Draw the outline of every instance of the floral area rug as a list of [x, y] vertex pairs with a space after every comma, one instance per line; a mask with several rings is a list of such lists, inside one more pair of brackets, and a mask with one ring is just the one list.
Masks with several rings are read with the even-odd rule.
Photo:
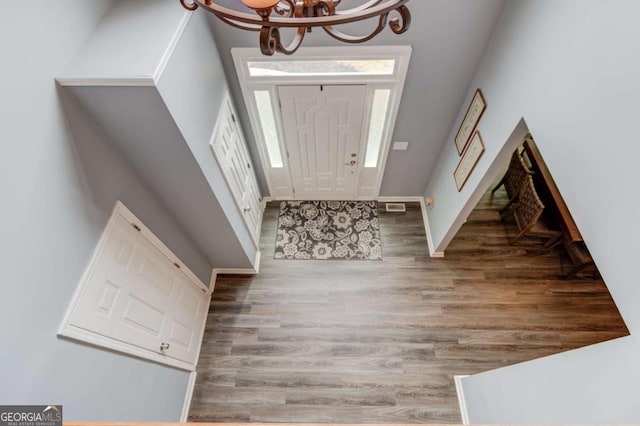
[[274, 259], [307, 259], [382, 260], [381, 242], [377, 206], [375, 201], [306, 201], [286, 202], [282, 201], [280, 207]]

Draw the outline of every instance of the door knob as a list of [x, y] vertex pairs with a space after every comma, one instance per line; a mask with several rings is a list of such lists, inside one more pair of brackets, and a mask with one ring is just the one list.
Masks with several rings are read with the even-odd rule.
[[250, 211], [251, 209], [251, 207], [245, 207], [244, 209], [244, 213], [246, 213]]
[[169, 349], [170, 345], [169, 343], [163, 342], [162, 342], [160, 346], [160, 351], [165, 351], [163, 350]]
[[353, 160], [347, 163], [344, 164], [348, 166], [352, 166], [356, 165], [356, 162], [357, 161]]

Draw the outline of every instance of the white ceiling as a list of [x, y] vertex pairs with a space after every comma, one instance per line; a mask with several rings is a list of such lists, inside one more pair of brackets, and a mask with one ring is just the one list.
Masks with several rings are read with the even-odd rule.
[[[506, 0], [413, 0], [407, 3], [412, 15], [412, 26], [404, 35], [395, 35], [388, 28], [366, 44], [377, 45], [412, 45], [413, 52], [393, 140], [410, 142], [408, 151], [390, 151], [381, 194], [387, 196], [422, 195], [435, 163], [444, 143], [452, 143], [448, 138], [465, 96]], [[211, 26], [243, 125], [254, 159], [258, 158], [238, 83], [230, 52], [231, 47], [258, 47], [258, 33], [240, 30], [223, 23], [211, 16]], [[342, 45], [320, 30], [316, 30], [305, 38], [303, 46], [323, 46]], [[371, 24], [359, 24], [353, 28], [355, 34], [364, 34]]]

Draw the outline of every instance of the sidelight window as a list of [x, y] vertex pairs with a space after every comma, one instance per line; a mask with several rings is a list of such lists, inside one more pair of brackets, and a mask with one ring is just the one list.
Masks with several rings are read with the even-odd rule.
[[269, 158], [270, 164], [272, 168], [283, 168], [283, 162], [276, 125], [275, 117], [271, 100], [271, 96], [269, 90], [255, 90], [254, 95], [261, 128], [267, 151]]
[[371, 112], [371, 117], [369, 123], [368, 137], [366, 147], [365, 162], [364, 167], [371, 168], [377, 167], [383, 139], [389, 106], [390, 93], [390, 89], [376, 89], [374, 93]]

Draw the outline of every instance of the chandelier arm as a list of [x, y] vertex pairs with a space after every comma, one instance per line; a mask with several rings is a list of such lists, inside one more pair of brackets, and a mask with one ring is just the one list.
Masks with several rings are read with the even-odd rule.
[[253, 31], [261, 31], [262, 27], [255, 25], [240, 23], [225, 17], [222, 17], [218, 16], [219, 19], [225, 23], [233, 27], [244, 30]]
[[[294, 13], [295, 7], [293, 0], [280, 0], [280, 1], [273, 9], [275, 13], [283, 17], [286, 13], [286, 17], [293, 17]], [[280, 4], [281, 3], [285, 3], [289, 4], [287, 8], [283, 8]]]
[[[388, 23], [394, 33], [401, 34], [407, 31], [411, 22], [411, 14], [405, 4], [410, 0], [366, 0], [359, 6], [340, 11], [336, 9], [342, 0], [276, 0], [274, 6], [261, 8], [254, 7], [255, 14], [250, 14], [218, 4], [216, 0], [179, 0], [185, 9], [194, 10], [200, 6], [227, 24], [240, 29], [260, 32], [260, 47], [263, 54], [270, 56], [278, 52], [288, 55], [293, 54], [301, 45], [306, 33], [315, 27], [320, 27], [333, 38], [346, 43], [360, 43], [370, 40], [380, 33]], [[353, 36], [336, 29], [335, 26], [371, 19], [378, 17], [378, 25], [370, 34], [362, 36]], [[282, 45], [280, 28], [296, 28], [296, 34], [288, 45]], [[389, 13], [395, 13], [400, 15], [389, 20]]]
[[[296, 34], [290, 43], [286, 47], [282, 45], [279, 30], [277, 33], [277, 42], [276, 49], [280, 52], [284, 54], [289, 55], [293, 54], [300, 47], [305, 36], [308, 28], [302, 27], [298, 27]], [[293, 15], [297, 18], [303, 17], [305, 8], [304, 2], [300, 0], [295, 0], [295, 6], [293, 10]]]
[[264, 26], [260, 31], [260, 47], [262, 54], [267, 56], [271, 56], [275, 53], [280, 37], [278, 28]]
[[363, 36], [354, 36], [346, 34], [336, 29], [332, 26], [323, 27], [324, 31], [332, 37], [340, 41], [347, 43], [360, 43], [365, 42], [373, 38], [377, 35], [383, 30], [386, 25], [388, 13], [379, 16], [379, 21], [377, 27], [370, 34]]
[[336, 11], [335, 15], [330, 16], [290, 18], [288, 17], [270, 17], [266, 21], [254, 14], [250, 14], [218, 5], [212, 0], [208, 5], [205, 0], [194, 0], [204, 9], [220, 18], [226, 18], [238, 22], [260, 26], [264, 26], [265, 22], [274, 27], [286, 28], [309, 27], [320, 27], [344, 24], [376, 17], [398, 8], [410, 0], [370, 0], [363, 5], [355, 8], [342, 11]]
[[304, 38], [306, 34], [306, 28], [298, 28], [296, 34], [290, 43], [285, 47], [282, 44], [279, 39], [279, 44], [277, 50], [283, 54], [290, 55], [297, 51], [301, 45]]
[[190, 1], [192, 2], [188, 2], [185, 0], [180, 0], [181, 5], [186, 9], [191, 11], [195, 10], [199, 7], [198, 3], [194, 0]]
[[321, 16], [330, 16], [335, 15], [335, 3], [330, 0], [326, 1], [322, 0], [318, 3], [318, 9], [323, 15]]
[[301, 45], [306, 33], [306, 28], [299, 28], [293, 40], [286, 47], [282, 45], [280, 33], [279, 29], [276, 27], [265, 27], [260, 30], [260, 45], [261, 51], [264, 55], [271, 56], [277, 51], [287, 55], [293, 54]]
[[395, 34], [401, 34], [405, 32], [409, 29], [411, 22], [411, 15], [409, 9], [404, 5], [394, 10], [394, 11], [400, 14], [400, 17], [392, 18], [389, 22], [389, 26]]
[[[357, 6], [351, 9], [349, 9], [342, 11], [336, 11], [336, 15], [340, 15], [353, 13], [357, 13], [361, 11], [366, 10], [379, 5], [379, 4], [384, 2], [384, 0], [368, 0], [363, 4], [359, 6]], [[334, 2], [334, 6], [338, 6], [339, 0], [338, 3]]]

